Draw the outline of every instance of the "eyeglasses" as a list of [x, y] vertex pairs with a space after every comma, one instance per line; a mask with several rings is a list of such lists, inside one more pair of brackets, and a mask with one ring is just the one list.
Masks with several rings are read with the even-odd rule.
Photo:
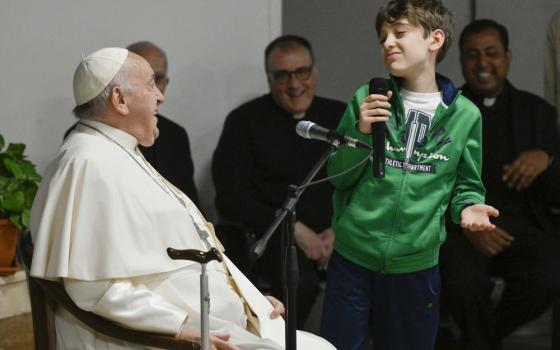
[[305, 67], [301, 67], [297, 69], [292, 71], [284, 70], [280, 70], [269, 73], [278, 84], [284, 84], [288, 82], [293, 75], [297, 80], [302, 81], [309, 79], [312, 71], [313, 65]]

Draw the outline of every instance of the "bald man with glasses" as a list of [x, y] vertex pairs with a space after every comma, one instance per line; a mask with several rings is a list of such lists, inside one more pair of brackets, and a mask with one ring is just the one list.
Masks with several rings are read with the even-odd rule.
[[[221, 137], [213, 158], [212, 174], [216, 192], [216, 205], [222, 224], [217, 227], [229, 252], [237, 251], [237, 264], [247, 267], [245, 258], [251, 245], [239, 231], [248, 232], [252, 238], [258, 239], [274, 220], [276, 210], [282, 206], [290, 184], [299, 184], [328, 147], [324, 142], [302, 139], [295, 132], [295, 125], [301, 120], [307, 120], [330, 129], [335, 129], [346, 107], [342, 102], [315, 96], [315, 90], [318, 76], [311, 45], [305, 38], [286, 34], [272, 41], [265, 50], [265, 66], [270, 92], [238, 107], [227, 116]], [[333, 232], [331, 228], [332, 205], [331, 200], [333, 189], [329, 182], [306, 189], [296, 209], [295, 241], [299, 249], [298, 326], [302, 326], [310, 311], [319, 290], [319, 270], [324, 269], [332, 252]], [[264, 255], [251, 271], [245, 271], [263, 291], [276, 295], [283, 295], [281, 262], [282, 250], [280, 234], [275, 232]], [[317, 178], [326, 177], [326, 172], [323, 168]]]

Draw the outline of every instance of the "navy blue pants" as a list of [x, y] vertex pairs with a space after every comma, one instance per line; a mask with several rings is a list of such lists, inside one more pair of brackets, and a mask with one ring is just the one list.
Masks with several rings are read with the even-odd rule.
[[413, 273], [385, 274], [372, 271], [350, 262], [335, 251], [330, 259], [327, 272], [327, 282], [321, 324], [321, 336], [328, 340], [339, 350], [365, 350], [371, 335], [374, 350], [433, 350], [437, 334], [439, 319], [439, 302], [440, 286], [439, 267], [435, 267]]

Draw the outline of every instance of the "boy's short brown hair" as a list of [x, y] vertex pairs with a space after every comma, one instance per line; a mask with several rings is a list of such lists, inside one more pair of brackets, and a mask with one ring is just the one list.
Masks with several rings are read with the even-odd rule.
[[440, 0], [390, 0], [386, 5], [380, 8], [376, 18], [376, 29], [378, 37], [383, 23], [393, 23], [402, 17], [406, 17], [412, 25], [421, 27], [424, 31], [424, 37], [427, 37], [433, 30], [440, 29], [445, 33], [445, 40], [436, 57], [436, 63], [442, 61], [452, 42], [454, 32], [452, 15], [448, 9], [444, 7]]

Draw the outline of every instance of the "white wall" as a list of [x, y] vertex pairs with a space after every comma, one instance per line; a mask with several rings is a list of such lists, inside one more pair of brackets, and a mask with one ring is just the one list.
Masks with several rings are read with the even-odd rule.
[[[330, 0], [283, 0], [283, 32], [304, 35], [311, 41], [316, 52], [319, 75], [318, 93], [327, 96], [347, 101], [358, 86], [375, 76], [387, 76], [386, 70], [380, 58], [379, 49], [375, 31], [375, 17], [379, 8], [387, 0], [354, 0], [350, 1]], [[560, 8], [560, 2], [556, 0], [477, 0], [477, 18], [488, 18], [496, 20], [507, 27], [510, 35], [510, 47], [513, 53], [513, 60], [509, 76], [513, 84], [539, 95], [543, 95], [543, 50], [546, 27], [552, 14]], [[464, 81], [461, 73], [457, 43], [460, 32], [471, 20], [470, 1], [464, 0], [442, 0], [454, 15], [456, 39], [438, 70], [451, 78], [459, 87]]]
[[213, 218], [213, 191], [209, 171], [211, 156], [220, 134], [224, 118], [231, 109], [243, 102], [267, 91], [263, 62], [263, 53], [266, 45], [281, 33], [281, 0], [167, 0], [163, 1], [137, 0], [102, 0], [94, 1], [72, 0], [3, 0], [0, 4], [0, 85], [0, 132], [8, 141], [26, 143], [28, 156], [42, 172], [55, 153], [67, 128], [76, 121], [70, 112], [74, 106], [72, 91], [72, 77], [81, 55], [109, 46], [125, 46], [134, 41], [145, 40], [153, 41], [168, 53], [170, 84], [167, 90], [165, 104], [161, 106], [160, 112], [187, 128], [190, 137], [196, 174], [195, 179], [200, 191], [203, 209]]
[[[303, 35], [309, 39], [314, 47], [319, 74], [318, 93], [322, 95], [348, 101], [357, 87], [375, 76], [383, 77], [389, 75], [381, 59], [380, 48], [375, 29], [375, 17], [379, 8], [387, 0], [352, 0], [351, 4], [338, 0], [285, 0], [283, 4], [283, 32]], [[458, 64], [458, 50], [454, 43], [438, 70], [458, 82], [463, 82]], [[469, 1], [461, 0], [443, 0], [446, 5], [454, 15], [456, 28], [461, 28], [468, 23], [470, 14], [469, 7]]]

